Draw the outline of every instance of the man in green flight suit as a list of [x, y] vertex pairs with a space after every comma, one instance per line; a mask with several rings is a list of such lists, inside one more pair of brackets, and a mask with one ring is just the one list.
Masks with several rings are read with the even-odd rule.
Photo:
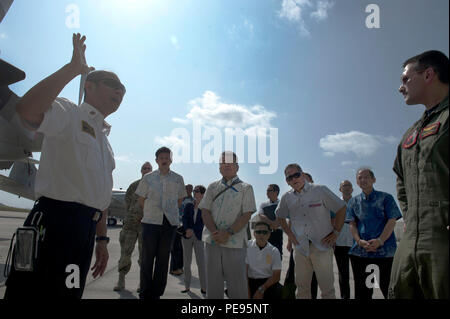
[[[131, 267], [131, 256], [137, 240], [138, 242], [139, 256], [138, 263], [141, 264], [142, 244], [142, 231], [141, 220], [143, 216], [143, 212], [142, 209], [138, 203], [138, 197], [135, 193], [141, 179], [139, 179], [130, 184], [126, 192], [125, 199], [127, 214], [124, 220], [123, 227], [120, 233], [119, 241], [121, 248], [121, 255], [118, 264], [119, 277], [117, 285], [114, 287], [114, 291], [122, 291], [125, 287], [125, 276], [129, 271]], [[152, 172], [152, 167], [149, 162], [145, 162], [141, 168], [142, 178], [146, 174]]]
[[448, 229], [449, 201], [449, 125], [448, 121], [449, 109], [449, 79], [448, 75], [449, 59], [441, 51], [428, 51], [407, 60], [403, 65], [404, 71], [401, 77], [402, 83], [398, 91], [403, 94], [407, 105], [423, 104], [427, 108], [422, 117], [405, 133], [399, 146], [397, 156], [393, 168], [397, 176], [397, 186], [398, 200], [402, 209], [405, 223], [405, 232], [394, 257], [389, 290], [389, 298], [406, 299], [415, 298], [436, 299], [449, 298], [449, 233]]

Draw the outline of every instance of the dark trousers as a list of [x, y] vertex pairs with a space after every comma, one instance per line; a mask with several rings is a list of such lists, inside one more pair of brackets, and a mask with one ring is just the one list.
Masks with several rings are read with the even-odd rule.
[[349, 272], [350, 274], [349, 265], [349, 257], [348, 253], [351, 247], [343, 246], [336, 246], [334, 252], [335, 257], [339, 273], [339, 285], [340, 289], [341, 299], [350, 299], [350, 293]]
[[282, 257], [283, 245], [283, 230], [281, 229], [277, 229], [273, 231], [272, 231], [270, 236], [268, 242], [278, 249], [280, 253], [281, 258]]
[[[294, 298], [295, 300], [295, 291], [296, 287], [295, 282], [295, 264], [293, 256], [293, 251], [292, 249], [290, 255], [289, 266], [286, 275], [284, 285], [288, 287], [294, 291], [289, 295], [292, 297], [285, 297], [290, 298]], [[313, 299], [317, 299], [318, 287], [318, 282], [314, 271], [313, 273], [311, 283], [311, 298]]]
[[140, 299], [159, 299], [164, 293], [167, 281], [170, 251], [177, 227], [170, 224], [164, 215], [162, 226], [142, 223], [142, 236], [143, 240], [142, 255], [142, 262], [140, 272], [141, 284], [140, 282], [141, 291], [139, 295]]
[[[35, 203], [23, 226], [30, 226], [34, 215], [41, 211], [43, 215], [38, 227], [46, 231], [41, 242], [35, 272], [16, 271], [12, 265], [11, 272], [6, 282], [5, 299], [68, 298], [81, 299], [84, 289], [91, 261], [95, 239], [96, 223], [93, 218], [97, 210], [77, 203], [60, 201], [42, 197]], [[66, 286], [66, 278], [72, 287], [77, 283], [76, 269], [66, 272], [67, 265], [77, 265], [79, 270], [79, 288], [70, 288]]]
[[[368, 288], [366, 285], [366, 281], [368, 278], [368, 276], [374, 276], [374, 271], [370, 269], [367, 273], [365, 268], [369, 265], [377, 265], [379, 270], [379, 278], [376, 278], [385, 299], [387, 299], [392, 265], [393, 261], [393, 257], [387, 258], [366, 258], [350, 255], [350, 259], [353, 271], [354, 280], [355, 284], [355, 299], [372, 299], [373, 292], [373, 288]], [[367, 280], [371, 282], [374, 282], [374, 280]]]
[[177, 232], [176, 232], [172, 246], [171, 251], [170, 267], [170, 271], [174, 271], [176, 270], [183, 269], [183, 250], [181, 240], [182, 236]]
[[[269, 287], [264, 293], [263, 299], [266, 300], [281, 299], [282, 295], [282, 286], [278, 281], [277, 283]], [[248, 278], [248, 281], [250, 293], [250, 298], [252, 298], [258, 288], [266, 282], [268, 278], [258, 279]]]

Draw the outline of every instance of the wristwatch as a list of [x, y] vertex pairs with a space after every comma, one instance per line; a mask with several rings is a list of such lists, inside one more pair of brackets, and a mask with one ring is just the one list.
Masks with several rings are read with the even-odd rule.
[[231, 227], [229, 227], [225, 230], [231, 235], [234, 235], [235, 233]]
[[106, 236], [97, 236], [95, 240], [96, 240], [96, 242], [102, 241], [106, 241], [106, 244], [108, 244], [110, 240], [110, 238]]
[[337, 236], [339, 236], [340, 232], [338, 230], [334, 229], [333, 228], [333, 233]]
[[264, 286], [260, 286], [260, 288], [259, 286], [257, 290], [261, 293], [263, 294], [265, 291], [266, 290], [262, 287]]

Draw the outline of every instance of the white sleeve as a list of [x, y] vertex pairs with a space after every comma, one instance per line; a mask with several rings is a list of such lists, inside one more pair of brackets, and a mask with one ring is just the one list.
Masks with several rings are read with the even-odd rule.
[[143, 178], [142, 178], [135, 192], [138, 196], [145, 198], [147, 197], [147, 194], [149, 187], [145, 177]]
[[281, 256], [279, 251], [278, 249], [274, 247], [273, 252], [273, 256], [272, 271], [275, 270], [281, 270], [282, 268], [281, 260]]
[[69, 125], [71, 118], [73, 114], [74, 107], [78, 107], [75, 104], [68, 100], [63, 98], [56, 98], [52, 105], [44, 114], [44, 118], [41, 124], [37, 130], [37, 132], [43, 133], [46, 136], [56, 136], [61, 134], [65, 128]]

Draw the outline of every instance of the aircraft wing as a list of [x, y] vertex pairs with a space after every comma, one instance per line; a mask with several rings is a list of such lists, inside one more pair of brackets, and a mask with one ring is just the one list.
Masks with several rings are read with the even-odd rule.
[[22, 197], [32, 200], [35, 200], [34, 189], [21, 184], [7, 177], [0, 174], [0, 189], [2, 190], [16, 195]]

